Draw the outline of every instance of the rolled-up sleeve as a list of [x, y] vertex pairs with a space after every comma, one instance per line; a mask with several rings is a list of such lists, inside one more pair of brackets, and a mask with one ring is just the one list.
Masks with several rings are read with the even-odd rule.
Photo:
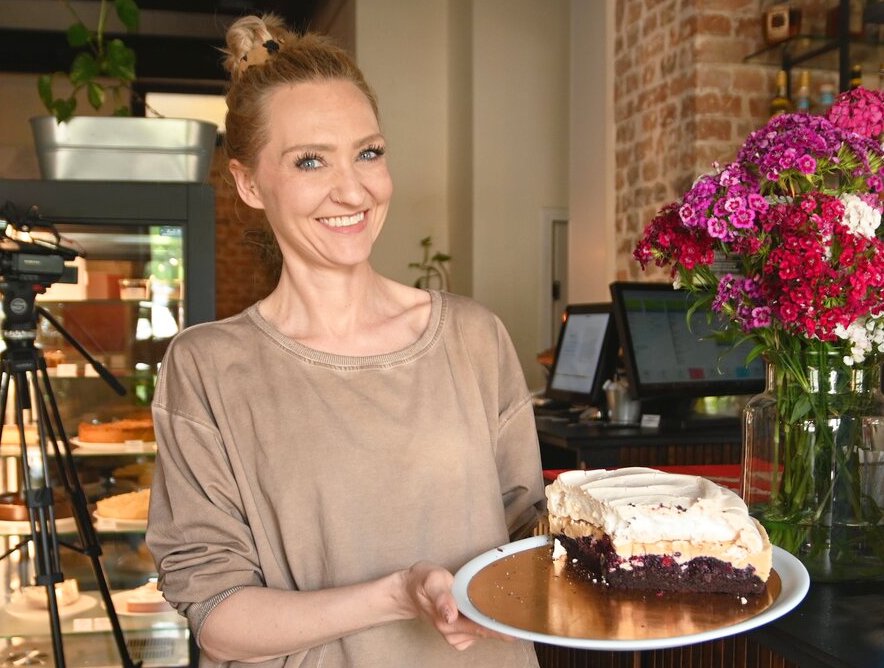
[[185, 399], [181, 393], [195, 391], [193, 374], [186, 374], [170, 353], [165, 362], [158, 382], [153, 408], [158, 447], [155, 476], [152, 486], [146, 542], [157, 564], [160, 586], [167, 601], [188, 618], [192, 629], [197, 632], [208, 613], [226, 596], [245, 586], [263, 586], [257, 552], [250, 527], [245, 520], [241, 499], [221, 438], [208, 413], [198, 414], [205, 401], [194, 401], [192, 395]]
[[545, 508], [542, 471], [533, 407], [521, 367], [511, 340], [502, 323], [498, 319], [499, 379], [499, 422], [495, 454], [509, 534], [513, 539], [528, 536]]

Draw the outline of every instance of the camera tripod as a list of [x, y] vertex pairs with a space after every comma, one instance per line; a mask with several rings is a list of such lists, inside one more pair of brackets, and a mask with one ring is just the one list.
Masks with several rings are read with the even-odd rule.
[[[21, 453], [21, 491], [28, 510], [30, 535], [0, 557], [5, 558], [34, 542], [35, 583], [46, 588], [55, 667], [65, 668], [65, 661], [58, 602], [55, 585], [64, 580], [59, 550], [63, 546], [88, 557], [110, 624], [123, 668], [136, 668], [141, 665], [131, 659], [100, 560], [101, 547], [90, 519], [86, 496], [78, 477], [69, 442], [64, 430], [42, 352], [35, 344], [38, 314], [50, 322], [119, 394], [125, 394], [125, 389], [44, 309], [35, 306], [36, 293], [46, 289], [24, 281], [3, 281], [0, 285], [3, 296], [4, 323], [2, 333], [6, 348], [0, 356], [0, 436], [4, 426], [10, 387], [15, 391], [15, 423], [18, 428]], [[49, 466], [51, 445], [57, 479], [70, 503], [79, 538], [79, 546], [59, 541], [55, 524], [56, 516]], [[39, 470], [30, 462], [24, 427], [25, 410], [37, 420]]]

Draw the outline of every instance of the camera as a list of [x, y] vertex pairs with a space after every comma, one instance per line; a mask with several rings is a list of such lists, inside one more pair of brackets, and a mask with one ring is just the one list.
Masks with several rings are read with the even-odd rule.
[[81, 254], [74, 248], [64, 245], [53, 223], [40, 217], [36, 207], [32, 207], [26, 215], [20, 214], [11, 203], [7, 202], [0, 212], [0, 280], [3, 284], [18, 281], [45, 287], [57, 282], [66, 283], [77, 283], [77, 268], [65, 263], [73, 260]]
[[77, 267], [65, 264], [80, 255], [76, 248], [64, 245], [53, 223], [40, 217], [35, 206], [22, 216], [11, 203], [7, 202], [0, 212], [0, 290], [3, 296], [2, 305], [3, 315], [2, 334], [8, 346], [17, 342], [25, 344], [34, 340], [36, 336], [36, 294], [42, 294], [53, 283], [76, 283], [78, 276]]

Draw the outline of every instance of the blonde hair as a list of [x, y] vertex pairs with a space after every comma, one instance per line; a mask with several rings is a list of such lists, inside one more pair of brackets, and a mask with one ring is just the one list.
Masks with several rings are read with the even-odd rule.
[[287, 29], [282, 19], [272, 13], [261, 16], [246, 16], [235, 21], [227, 31], [224, 65], [232, 78], [226, 99], [228, 109], [225, 124], [225, 148], [228, 158], [234, 158], [247, 167], [254, 167], [258, 153], [266, 143], [268, 136], [266, 110], [268, 97], [277, 87], [308, 82], [338, 80], [350, 81], [364, 93], [377, 118], [378, 107], [375, 95], [351, 56], [327, 37], [314, 33], [296, 34]]

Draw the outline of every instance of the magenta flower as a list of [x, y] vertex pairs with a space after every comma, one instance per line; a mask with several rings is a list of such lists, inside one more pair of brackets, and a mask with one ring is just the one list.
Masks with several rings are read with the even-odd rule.
[[[725, 316], [727, 325], [768, 345], [778, 332], [808, 340], [836, 343], [840, 332], [862, 319], [884, 315], [884, 243], [874, 235], [884, 233], [881, 225], [884, 153], [878, 139], [884, 128], [884, 93], [859, 89], [841, 95], [826, 118], [802, 113], [777, 116], [747, 137], [735, 161], [697, 179], [680, 200], [664, 208], [647, 228], [633, 255], [645, 267], [652, 263], [670, 269], [690, 291], [710, 294], [711, 309]], [[736, 270], [721, 276], [712, 269], [716, 258]]]
[[884, 127], [884, 92], [861, 87], [839, 94], [826, 116], [831, 123], [840, 128], [874, 140], [880, 140]]

